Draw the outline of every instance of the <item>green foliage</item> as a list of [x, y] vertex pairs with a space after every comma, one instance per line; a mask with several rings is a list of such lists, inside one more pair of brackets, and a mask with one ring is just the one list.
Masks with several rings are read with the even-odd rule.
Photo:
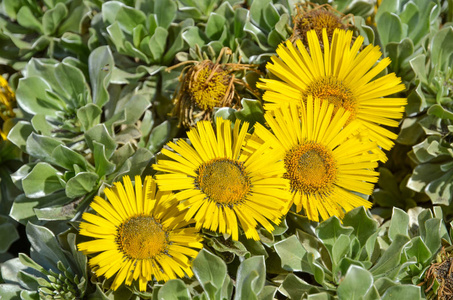
[[19, 258], [14, 258], [2, 264], [1, 269], [2, 279], [9, 283], [6, 285], [0, 285], [0, 295], [7, 297], [4, 299], [56, 299], [53, 297], [61, 297], [58, 299], [71, 299], [80, 298], [89, 294], [87, 275], [87, 259], [84, 255], [77, 251], [75, 241], [76, 236], [73, 232], [67, 231], [59, 235], [60, 243], [52, 231], [48, 228], [28, 223], [27, 228], [27, 236], [31, 244], [31, 258], [24, 254], [19, 254]]
[[[420, 289], [410, 284], [417, 284], [423, 281], [423, 274], [429, 265], [431, 260], [440, 248], [441, 237], [449, 241], [449, 237], [441, 216], [434, 218], [429, 210], [415, 211], [410, 211], [410, 215], [399, 209], [393, 209], [393, 215], [390, 221], [379, 226], [363, 208], [357, 208], [346, 214], [342, 223], [335, 217], [325, 221], [316, 227], [316, 236], [301, 229], [296, 229], [296, 233], [276, 243], [274, 247], [281, 260], [281, 267], [290, 272], [284, 280], [279, 289], [284, 294], [292, 299], [300, 299], [309, 295], [319, 294], [328, 299], [337, 295], [339, 299], [387, 299], [391, 296], [406, 299], [422, 299]], [[308, 273], [312, 279], [310, 282], [297, 276], [300, 272]], [[414, 219], [419, 220], [413, 225]], [[418, 231], [413, 230], [418, 227]]]

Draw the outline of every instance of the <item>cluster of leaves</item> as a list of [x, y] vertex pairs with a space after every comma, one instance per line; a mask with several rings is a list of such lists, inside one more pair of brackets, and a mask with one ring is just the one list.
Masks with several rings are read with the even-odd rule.
[[[273, 233], [260, 231], [261, 241], [246, 240], [242, 235], [237, 243], [206, 231], [206, 247], [193, 262], [194, 278], [154, 284], [153, 293], [139, 292], [136, 287], [123, 287], [114, 292], [108, 290], [109, 281], [94, 276], [87, 267], [87, 258], [76, 250], [77, 222], [93, 198], [122, 176], [150, 174], [152, 160], [166, 142], [184, 132], [177, 127], [178, 121], [168, 117], [182, 66], [166, 71], [167, 67], [191, 60], [215, 59], [223, 47], [231, 48], [232, 62], [257, 64], [261, 70], [278, 45], [291, 35], [295, 0], [160, 0], [150, 1], [130, 0], [112, 1], [90, 0], [3, 0], [0, 5], [0, 68], [15, 91], [17, 100], [16, 117], [3, 125], [9, 132], [7, 141], [0, 141], [0, 263], [0, 299], [65, 299], [84, 298], [107, 299], [271, 299], [284, 296], [294, 299], [420, 299], [424, 291], [415, 285], [422, 283], [424, 273], [440, 247], [441, 239], [452, 241], [440, 209], [407, 209], [421, 205], [442, 205], [445, 213], [453, 198], [453, 72], [451, 68], [453, 57], [453, 5], [448, 0], [383, 0], [375, 14], [374, 1], [354, 0], [336, 0], [331, 3], [336, 10], [350, 17], [355, 30], [365, 37], [365, 43], [379, 44], [392, 63], [387, 71], [400, 76], [408, 89], [399, 95], [409, 99], [397, 144], [387, 164], [380, 168], [380, 179], [373, 197], [376, 207], [373, 212], [390, 221], [379, 224], [363, 207], [349, 212], [341, 222], [336, 217], [318, 224], [291, 213]], [[215, 115], [233, 120], [240, 119], [251, 123], [264, 121], [260, 99], [242, 98], [242, 109], [220, 108]], [[26, 238], [31, 245], [30, 255], [22, 254], [14, 258], [7, 250], [20, 237], [16, 226], [26, 226]], [[242, 79], [253, 88], [260, 75], [244, 72]], [[313, 2], [324, 4], [329, 1], [319, 0]]]

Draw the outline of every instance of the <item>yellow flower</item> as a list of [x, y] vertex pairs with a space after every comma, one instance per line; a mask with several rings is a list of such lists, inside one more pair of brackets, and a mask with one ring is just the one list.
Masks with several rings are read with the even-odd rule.
[[372, 170], [377, 167], [378, 154], [370, 152], [377, 147], [375, 142], [368, 141], [363, 142], [351, 134], [359, 129], [359, 123], [354, 121], [345, 126], [351, 113], [340, 107], [334, 115], [334, 106], [326, 101], [321, 102], [317, 97], [314, 102], [312, 97], [308, 96], [306, 106], [303, 102], [299, 110], [295, 104], [281, 106], [279, 109], [265, 113], [265, 118], [273, 132], [256, 123], [253, 139], [258, 140], [269, 141], [275, 148], [280, 149], [279, 157], [284, 160], [286, 172], [284, 176], [290, 180], [292, 199], [298, 213], [303, 208], [309, 219], [318, 221], [320, 216], [324, 220], [334, 215], [342, 217], [345, 212], [359, 206], [371, 207], [371, 203], [352, 192], [370, 195], [373, 189], [373, 185], [378, 179], [378, 173]]
[[404, 110], [404, 106], [407, 102], [406, 98], [381, 98], [401, 91], [405, 89], [400, 78], [393, 73], [385, 75], [375, 80], [371, 80], [390, 64], [390, 58], [385, 58], [375, 65], [381, 54], [379, 47], [370, 45], [359, 52], [364, 37], [359, 36], [352, 45], [352, 31], [347, 31], [336, 29], [330, 44], [325, 30], [323, 32], [323, 52], [315, 31], [310, 31], [307, 36], [310, 55], [300, 41], [296, 41], [298, 50], [288, 41], [277, 49], [278, 57], [272, 57], [273, 63], [268, 63], [267, 67], [271, 72], [282, 80], [264, 79], [258, 86], [266, 90], [263, 98], [266, 102], [265, 109], [272, 110], [278, 108], [281, 104], [294, 103], [300, 106], [305, 103], [308, 96], [316, 97], [334, 104], [336, 112], [340, 107], [350, 112], [349, 122], [356, 119], [363, 128], [368, 128], [371, 139], [377, 142], [379, 146], [387, 150], [393, 146], [393, 140], [397, 135], [379, 125], [397, 127]]
[[195, 257], [198, 253], [197, 249], [202, 248], [202, 239], [194, 227], [185, 227], [189, 224], [183, 220], [176, 207], [177, 203], [172, 193], [158, 191], [155, 181], [149, 176], [146, 177], [143, 186], [140, 176], [135, 176], [135, 190], [129, 176], [123, 177], [124, 185], [117, 181], [114, 188], [104, 190], [109, 201], [97, 196], [90, 205], [98, 214], [84, 213], [82, 217], [84, 221], [80, 224], [80, 234], [96, 239], [78, 244], [78, 249], [87, 255], [97, 253], [89, 262], [97, 276], [103, 276], [110, 278], [116, 275], [111, 287], [114, 291], [124, 282], [129, 285], [138, 278], [140, 291], [146, 290], [147, 282], [152, 280], [153, 276], [159, 281], [166, 281], [187, 275], [191, 278], [192, 272], [189, 257]]
[[4, 140], [6, 140], [7, 131], [6, 133], [2, 131], [2, 127], [1, 124], [9, 119], [15, 117], [15, 114], [13, 110], [15, 106], [15, 95], [5, 79], [0, 75], [0, 117], [3, 121], [0, 125], [0, 137]]
[[162, 154], [166, 155], [168, 159], [160, 159], [152, 166], [155, 170], [164, 172], [156, 175], [156, 181], [162, 191], [177, 191], [175, 196], [180, 202], [179, 209], [188, 209], [184, 218], [187, 222], [193, 218], [196, 222], [196, 228], [205, 228], [222, 233], [230, 234], [233, 240], [238, 240], [238, 222], [243, 229], [247, 238], [260, 239], [256, 228], [260, 223], [268, 232], [274, 229], [269, 220], [277, 225], [281, 218], [287, 211], [287, 203], [289, 198], [288, 181], [282, 178], [284, 171], [283, 161], [277, 162], [274, 151], [270, 151], [269, 145], [265, 143], [261, 145], [252, 153], [243, 153], [243, 148], [247, 138], [248, 123], [244, 123], [240, 129], [240, 121], [236, 122], [232, 133], [230, 121], [217, 118], [217, 127], [215, 133], [210, 122], [204, 121], [198, 122], [196, 127], [187, 132], [191, 145], [180, 139], [176, 144], [171, 142], [166, 145], [174, 151], [163, 149]]

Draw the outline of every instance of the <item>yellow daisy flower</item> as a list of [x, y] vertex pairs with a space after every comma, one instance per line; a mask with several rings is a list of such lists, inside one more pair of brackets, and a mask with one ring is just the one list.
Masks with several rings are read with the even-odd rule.
[[267, 68], [275, 75], [282, 80], [265, 79], [257, 86], [266, 90], [263, 98], [266, 102], [265, 109], [272, 110], [278, 108], [280, 104], [295, 103], [300, 106], [305, 103], [308, 96], [316, 97], [322, 100], [327, 100], [335, 106], [335, 111], [341, 107], [350, 113], [349, 122], [356, 119], [363, 128], [369, 129], [370, 138], [378, 143], [378, 145], [387, 150], [393, 146], [393, 141], [398, 135], [378, 125], [397, 127], [404, 110], [404, 106], [407, 102], [407, 98], [381, 98], [402, 91], [405, 87], [400, 78], [393, 73], [385, 75], [375, 80], [371, 80], [390, 64], [390, 58], [385, 58], [375, 65], [381, 54], [378, 46], [369, 45], [359, 52], [364, 39], [359, 35], [352, 45], [352, 31], [347, 31], [335, 29], [331, 43], [329, 43], [327, 33], [323, 29], [323, 52], [315, 31], [311, 31], [307, 34], [309, 53], [300, 41], [296, 41], [298, 50], [290, 41], [286, 41], [286, 46], [282, 43], [277, 50], [278, 57], [272, 57], [272, 63], [267, 63]]
[[287, 180], [282, 178], [284, 171], [283, 161], [277, 162], [274, 151], [265, 142], [252, 153], [243, 153], [243, 148], [247, 138], [248, 123], [244, 123], [240, 129], [240, 121], [236, 122], [231, 132], [231, 121], [217, 118], [217, 127], [215, 133], [210, 122], [206, 121], [199, 121], [196, 127], [187, 132], [191, 145], [182, 139], [176, 143], [170, 142], [166, 145], [174, 151], [163, 149], [162, 154], [166, 155], [169, 159], [159, 159], [152, 167], [161, 173], [156, 175], [156, 181], [162, 191], [177, 191], [175, 196], [180, 202], [179, 209], [188, 209], [184, 218], [187, 222], [193, 218], [196, 222], [196, 228], [205, 228], [222, 233], [230, 234], [233, 240], [238, 240], [238, 222], [243, 229], [247, 238], [260, 239], [256, 227], [260, 224], [268, 231], [275, 229], [269, 221], [279, 225], [280, 219], [287, 211], [287, 203], [290, 195], [288, 191], [289, 184]]
[[7, 132], [3, 132], [1, 125], [9, 119], [15, 117], [15, 114], [13, 110], [15, 106], [15, 95], [5, 78], [0, 75], [0, 117], [2, 122], [0, 122], [0, 137], [4, 140], [6, 140]]
[[135, 176], [135, 189], [129, 176], [124, 176], [123, 181], [124, 185], [117, 181], [114, 188], [106, 188], [104, 191], [109, 201], [97, 196], [90, 205], [98, 214], [84, 213], [82, 217], [84, 221], [80, 223], [80, 234], [95, 238], [91, 241], [79, 243], [77, 248], [86, 255], [100, 253], [90, 259], [89, 263], [96, 275], [111, 278], [116, 274], [111, 289], [115, 290], [124, 282], [129, 285], [138, 278], [140, 291], [145, 291], [148, 281], [152, 280], [153, 276], [159, 281], [165, 281], [186, 275], [193, 276], [189, 258], [198, 255], [198, 249], [202, 248], [202, 238], [194, 227], [185, 227], [189, 224], [183, 220], [176, 207], [177, 203], [172, 193], [158, 191], [155, 181], [149, 176], [146, 177], [143, 186], [140, 176]]
[[346, 122], [350, 117], [350, 112], [340, 107], [334, 115], [334, 105], [325, 101], [321, 102], [317, 97], [314, 102], [312, 97], [308, 96], [306, 106], [303, 102], [300, 109], [294, 104], [282, 106], [278, 109], [266, 113], [265, 118], [273, 132], [256, 123], [253, 139], [258, 140], [270, 141], [274, 147], [280, 149], [279, 157], [284, 160], [286, 172], [284, 177], [290, 180], [292, 199], [298, 213], [303, 208], [309, 219], [319, 221], [319, 214], [323, 220], [335, 215], [343, 218], [344, 212], [359, 206], [371, 207], [371, 203], [352, 192], [370, 195], [373, 189], [373, 185], [378, 179], [378, 173], [372, 170], [378, 166], [379, 155], [371, 152], [377, 147], [377, 143], [371, 141], [363, 142], [351, 134], [359, 129], [359, 123], [354, 121], [345, 126]]

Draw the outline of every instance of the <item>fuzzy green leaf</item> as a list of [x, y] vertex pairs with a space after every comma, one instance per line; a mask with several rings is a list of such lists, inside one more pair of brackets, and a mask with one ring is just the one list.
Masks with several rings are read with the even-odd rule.
[[193, 261], [192, 268], [195, 275], [197, 279], [200, 283], [210, 299], [213, 299], [215, 292], [221, 288], [224, 281], [227, 275], [227, 270], [225, 262], [217, 256], [212, 254], [206, 250], [202, 249], [197, 256]]
[[388, 235], [389, 235], [389, 238], [393, 241], [396, 237], [398, 234], [406, 236], [408, 236], [408, 232], [409, 218], [408, 214], [402, 210], [398, 208], [394, 207]]
[[58, 145], [54, 150], [52, 153], [52, 157], [58, 165], [68, 170], [73, 170], [74, 172], [74, 165], [76, 165], [85, 170], [87, 169], [87, 162], [85, 158], [80, 154], [63, 145]]
[[453, 52], [453, 27], [447, 26], [437, 32], [432, 39], [430, 45], [432, 65], [436, 68], [442, 68], [445, 63], [449, 61]]
[[34, 114], [40, 113], [49, 116], [56, 116], [56, 111], [63, 111], [65, 107], [65, 103], [60, 99], [51, 99], [46, 91], [48, 90], [52, 90], [51, 86], [41, 77], [29, 77], [20, 80], [17, 90], [16, 94], [16, 98], [18, 103], [25, 111], [29, 113]]
[[8, 250], [12, 243], [19, 239], [19, 235], [17, 230], [15, 226], [13, 224], [10, 219], [4, 216], [0, 215], [0, 235], [2, 238], [0, 241], [0, 253], [4, 253]]
[[343, 226], [349, 226], [353, 228], [353, 233], [358, 239], [361, 245], [364, 245], [370, 236], [375, 233], [378, 227], [378, 223], [371, 217], [367, 213], [363, 207], [358, 207], [349, 212], [344, 216], [343, 221]]
[[43, 33], [43, 27], [41, 23], [34, 15], [32, 11], [29, 6], [22, 6], [18, 12], [17, 15], [17, 22], [22, 26], [33, 30], [39, 33]]
[[159, 289], [158, 294], [158, 299], [180, 300], [189, 300], [191, 299], [189, 291], [186, 285], [182, 280], [178, 279], [174, 279], [167, 282]]
[[401, 252], [404, 246], [409, 242], [409, 237], [401, 235], [396, 235], [396, 236], [389, 248], [383, 253], [376, 265], [373, 266], [370, 270], [372, 274], [373, 274], [375, 278], [383, 276], [388, 276], [388, 277], [397, 275], [392, 271], [398, 270], [401, 266], [400, 261], [401, 256]]
[[377, 27], [382, 44], [382, 45], [386, 45], [390, 42], [400, 42], [403, 37], [403, 30], [401, 21], [399, 17], [395, 13], [384, 12], [377, 23]]
[[102, 46], [92, 51], [89, 57], [89, 71], [93, 97], [93, 101], [100, 109], [109, 99], [109, 95], [107, 90], [114, 66], [114, 61], [112, 53], [109, 47], [105, 46]]
[[265, 9], [271, 2], [271, 0], [263, 0], [259, 1], [254, 1], [251, 6], [250, 9], [250, 16], [253, 21], [257, 25], [261, 28], [266, 29], [270, 32], [271, 27], [268, 26], [265, 19]]
[[362, 299], [372, 286], [373, 284], [373, 278], [372, 274], [368, 271], [364, 269], [357, 266], [352, 265], [347, 272], [345, 276], [339, 285], [337, 290], [338, 298], [343, 299], [357, 300]]
[[[27, 236], [34, 250], [38, 253], [40, 258], [46, 258], [52, 265], [46, 266], [51, 268], [55, 271], [57, 271], [56, 266], [56, 262], [61, 261], [64, 265], [69, 266], [68, 260], [64, 254], [54, 235], [52, 231], [45, 227], [28, 223], [26, 227]], [[33, 260], [37, 263], [43, 267], [47, 267], [42, 263], [34, 258]]]
[[264, 260], [264, 256], [254, 256], [243, 261], [240, 265], [237, 272], [237, 282], [236, 289], [235, 300], [248, 299], [258, 299], [257, 295], [258, 295], [263, 288], [266, 278], [266, 273]]
[[81, 172], [74, 176], [73, 178], [69, 179], [66, 185], [66, 193], [67, 197], [71, 198], [75, 198], [86, 194], [92, 191], [96, 187], [98, 178], [99, 178], [97, 174], [89, 172]]
[[33, 127], [29, 122], [23, 121], [19, 121], [10, 131], [8, 135], [8, 140], [9, 140], [23, 151], [26, 151], [26, 142], [28, 138], [33, 131]]
[[409, 285], [398, 285], [390, 287], [387, 291], [386, 289], [386, 291], [382, 297], [382, 300], [389, 300], [393, 299], [404, 300], [415, 300], [424, 299], [421, 295], [421, 290], [419, 286]]
[[223, 16], [220, 15], [215, 13], [211, 13], [206, 24], [205, 32], [207, 37], [212, 40], [218, 40], [221, 36], [225, 28], [226, 20]]
[[63, 144], [63, 143], [55, 139], [49, 137], [38, 135], [33, 133], [27, 138], [26, 151], [29, 155], [48, 161], [52, 161], [51, 156], [54, 149], [58, 146]]
[[56, 191], [64, 188], [64, 183], [61, 177], [61, 173], [50, 165], [44, 162], [39, 162], [27, 176], [23, 178], [22, 183], [23, 188], [26, 196], [32, 198], [37, 198], [45, 196], [51, 194]]
[[332, 217], [325, 221], [320, 223], [316, 229], [316, 232], [320, 240], [322, 240], [324, 244], [329, 251], [332, 256], [332, 248], [336, 242], [337, 239], [342, 235], [348, 236], [355, 230], [350, 227], [345, 227], [341, 225], [340, 220], [336, 217]]
[[157, 23], [160, 27], [167, 28], [169, 27], [176, 17], [177, 11], [177, 5], [175, 1], [171, 0], [165, 0], [163, 1], [154, 1], [154, 9], [153, 11], [156, 17], [157, 21]]
[[93, 152], [94, 148], [93, 141], [97, 141], [105, 146], [105, 154], [107, 158], [110, 158], [116, 148], [116, 144], [115, 140], [111, 137], [106, 128], [104, 124], [99, 124], [93, 127], [85, 133], [85, 137], [87, 144]]
[[47, 10], [44, 14], [42, 20], [42, 25], [44, 33], [44, 34], [48, 35], [52, 35], [57, 29], [62, 20], [67, 16], [68, 12], [67, 8], [66, 7], [63, 3], [57, 3], [57, 5], [51, 9]]
[[88, 104], [82, 107], [77, 110], [77, 117], [81, 124], [82, 128], [84, 132], [88, 131], [89, 129], [98, 124], [99, 124], [100, 118], [102, 111], [98, 106], [92, 103], [88, 103]]
[[294, 234], [288, 238], [274, 244], [274, 247], [281, 260], [281, 264], [284, 269], [290, 271], [305, 271], [310, 270], [310, 268], [303, 259], [306, 254], [306, 250], [302, 246], [298, 238]]

